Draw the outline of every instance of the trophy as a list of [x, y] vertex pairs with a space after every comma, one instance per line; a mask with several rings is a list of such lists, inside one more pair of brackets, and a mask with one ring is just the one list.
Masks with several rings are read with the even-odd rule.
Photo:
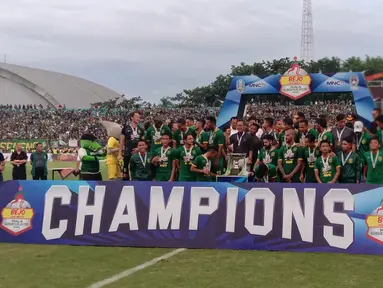
[[226, 176], [245, 176], [246, 172], [246, 154], [240, 153], [229, 153], [228, 156], [228, 164], [226, 174]]

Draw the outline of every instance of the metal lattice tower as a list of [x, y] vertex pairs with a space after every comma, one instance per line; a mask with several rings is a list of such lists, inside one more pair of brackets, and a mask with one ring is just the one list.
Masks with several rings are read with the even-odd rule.
[[314, 60], [314, 39], [313, 24], [313, 20], [312, 7], [311, 0], [303, 0], [303, 10], [302, 21], [301, 44], [301, 60], [305, 60], [303, 61], [308, 62]]

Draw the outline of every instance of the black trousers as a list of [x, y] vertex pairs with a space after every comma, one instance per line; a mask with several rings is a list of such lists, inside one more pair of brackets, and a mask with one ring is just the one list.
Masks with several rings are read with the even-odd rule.
[[15, 180], [26, 180], [27, 178], [26, 173], [26, 169], [25, 165], [21, 166], [14, 166], [13, 168], [12, 175], [12, 179]]
[[124, 158], [123, 180], [125, 181], [129, 181], [130, 179], [130, 173], [129, 168], [130, 160], [132, 156], [133, 155], [125, 155]]
[[91, 181], [102, 181], [102, 176], [100, 172], [96, 174], [80, 174], [80, 180]]
[[47, 175], [45, 173], [44, 168], [35, 168], [35, 175], [33, 176], [33, 180], [47, 180]]

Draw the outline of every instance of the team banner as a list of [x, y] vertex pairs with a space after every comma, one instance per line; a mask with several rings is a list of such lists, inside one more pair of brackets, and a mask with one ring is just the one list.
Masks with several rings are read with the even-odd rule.
[[383, 254], [383, 188], [379, 185], [271, 184], [236, 183], [187, 183], [121, 182], [51, 181], [11, 181], [0, 184], [0, 205], [1, 209], [0, 242], [52, 244], [169, 247], [235, 249], [275, 250], [313, 252], [333, 252], [373, 254]]
[[45, 148], [46, 144], [46, 140], [44, 139], [37, 139], [27, 140], [17, 139], [14, 139], [10, 140], [0, 140], [0, 151], [10, 151], [14, 149], [16, 149], [16, 144], [20, 143], [21, 144], [22, 144], [24, 152], [25, 151], [33, 150], [36, 148], [36, 144], [41, 143], [42, 143]]

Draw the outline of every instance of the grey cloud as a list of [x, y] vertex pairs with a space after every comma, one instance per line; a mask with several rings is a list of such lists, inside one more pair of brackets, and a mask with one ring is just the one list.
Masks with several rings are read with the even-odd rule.
[[[149, 100], [157, 100], [163, 95], [173, 95], [183, 89], [208, 84], [220, 73], [228, 73], [231, 64], [259, 61], [289, 56], [300, 56], [301, 1], [288, 2], [280, 0], [266, 1], [236, 0], [189, 0], [185, 1], [165, 0], [160, 1], [150, 0], [133, 1], [115, 0], [104, 1], [88, 0], [67, 0], [63, 2], [44, 0], [22, 1], [18, 0], [0, 1], [0, 53], [7, 53], [11, 63], [28, 65], [72, 74], [89, 79], [129, 95], [140, 95]], [[383, 21], [378, 13], [383, 10], [383, 2], [376, 0], [366, 4], [355, 0], [314, 1], [315, 57], [336, 56], [344, 58], [350, 56], [379, 55], [383, 41], [380, 36], [383, 26]]]

